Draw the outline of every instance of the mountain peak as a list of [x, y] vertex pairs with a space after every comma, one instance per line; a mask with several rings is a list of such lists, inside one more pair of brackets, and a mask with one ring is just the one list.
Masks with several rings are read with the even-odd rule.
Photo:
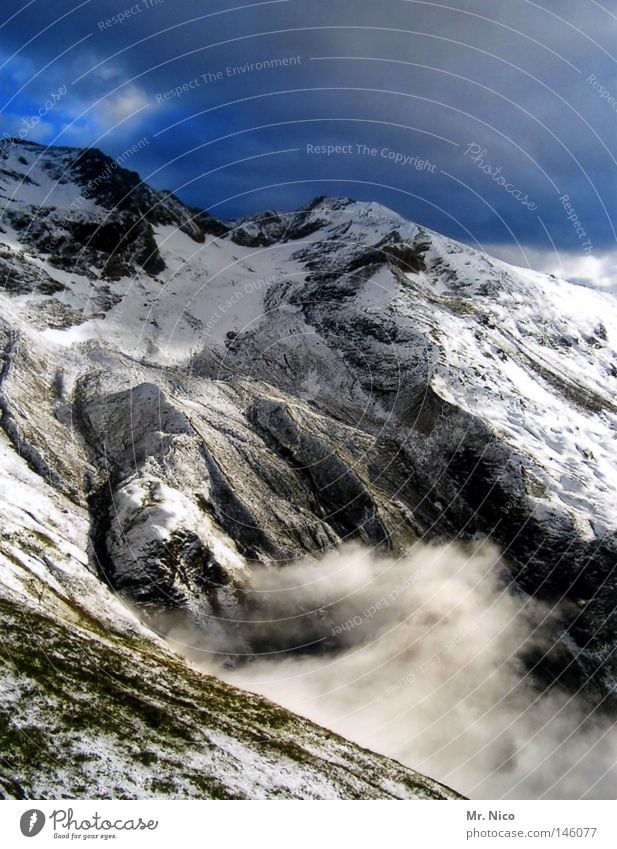
[[[612, 597], [610, 571], [617, 543], [614, 498], [617, 479], [611, 445], [617, 418], [617, 303], [613, 297], [507, 264], [404, 219], [381, 205], [321, 196], [293, 214], [271, 211], [226, 225], [151, 187], [95, 150], [41, 150], [17, 145], [3, 161], [0, 183], [4, 207], [0, 237], [0, 299], [7, 318], [3, 393], [6, 433], [26, 450], [31, 467], [89, 511], [95, 561], [113, 585], [143, 604], [167, 604], [199, 623], [218, 608], [238, 612], [243, 602], [234, 588], [243, 586], [252, 564], [294, 560], [354, 539], [398, 554], [420, 537], [449, 540], [489, 536], [505, 547], [517, 585], [527, 593], [568, 599], [563, 614], [570, 626], [562, 657], [582, 670], [602, 648], [601, 641], [580, 649]], [[593, 681], [602, 692], [610, 690], [613, 670], [607, 666]], [[68, 426], [79, 427], [74, 455], [66, 456]], [[582, 598], [587, 602], [585, 622], [570, 613]], [[580, 578], [590, 557], [599, 580]]]

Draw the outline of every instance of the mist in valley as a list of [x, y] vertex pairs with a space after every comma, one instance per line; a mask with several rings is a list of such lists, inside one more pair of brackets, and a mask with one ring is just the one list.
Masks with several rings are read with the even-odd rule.
[[475, 544], [417, 545], [401, 558], [386, 557], [357, 544], [291, 565], [252, 568], [241, 618], [211, 617], [205, 627], [198, 629], [169, 615], [160, 625], [168, 640], [198, 667], [242, 688], [254, 691], [359, 743], [441, 781], [472, 798], [613, 798], [616, 774], [617, 740], [612, 723], [580, 695], [552, 686], [529, 672], [528, 658], [541, 656], [553, 646], [558, 612], [514, 590], [497, 548], [486, 540]]

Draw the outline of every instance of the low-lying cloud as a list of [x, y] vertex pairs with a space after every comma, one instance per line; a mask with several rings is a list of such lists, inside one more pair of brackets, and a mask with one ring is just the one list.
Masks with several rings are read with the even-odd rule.
[[546, 686], [529, 674], [524, 656], [546, 650], [556, 613], [511, 589], [497, 549], [486, 541], [472, 547], [456, 544], [433, 546], [418, 544], [404, 558], [386, 558], [358, 545], [286, 567], [265, 567], [252, 571], [245, 609], [232, 619], [213, 618], [203, 631], [167, 621], [167, 637], [200, 667], [243, 688], [257, 692], [369, 748], [392, 757], [451, 786], [472, 798], [592, 798], [613, 797], [617, 743], [611, 723], [595, 713], [583, 698]]

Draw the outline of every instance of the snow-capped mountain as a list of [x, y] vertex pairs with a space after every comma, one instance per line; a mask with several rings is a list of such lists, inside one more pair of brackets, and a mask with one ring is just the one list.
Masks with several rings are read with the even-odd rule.
[[[613, 296], [514, 267], [402, 219], [376, 204], [321, 198], [295, 214], [270, 213], [227, 224], [148, 187], [99, 152], [13, 143], [0, 153], [0, 294], [3, 358], [0, 385], [3, 490], [0, 594], [10, 633], [6, 735], [21, 734], [25, 746], [3, 770], [5, 794], [52, 795], [59, 785], [72, 795], [125, 794], [355, 796], [448, 795], [443, 788], [211, 678], [205, 683], [166, 648], [142, 620], [164, 609], [203, 629], [215, 618], [241, 615], [254, 568], [320, 554], [352, 538], [397, 555], [418, 540], [471, 540], [488, 535], [502, 546], [516, 593], [530, 594], [557, 607], [550, 624], [553, 648], [533, 664], [535, 675], [580, 688], [598, 702], [613, 698], [616, 674], [614, 624], [617, 472], [612, 441], [617, 423], [617, 302]], [[101, 723], [90, 729], [86, 704], [99, 704]], [[42, 731], [51, 712], [59, 719], [55, 738]], [[35, 768], [28, 753], [33, 744], [46, 753]], [[104, 774], [125, 775], [104, 792]], [[161, 787], [147, 784], [154, 761]], [[58, 739], [76, 739], [69, 757]], [[183, 763], [183, 779], [171, 779], [178, 762]], [[18, 774], [29, 775], [29, 785], [16, 787]]]

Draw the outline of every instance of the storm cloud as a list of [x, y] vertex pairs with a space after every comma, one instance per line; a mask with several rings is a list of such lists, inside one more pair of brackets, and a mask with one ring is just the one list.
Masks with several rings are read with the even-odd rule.
[[[615, 127], [617, 123], [617, 61], [612, 53], [617, 23], [617, 3], [586, 0], [420, 2], [416, 0], [333, 0], [327, 3], [293, 0], [251, 3], [145, 0], [132, 4], [115, 0], [6, 1], [0, 23], [4, 132], [17, 135], [61, 85], [68, 94], [28, 129], [28, 138], [54, 144], [94, 145], [117, 157], [140, 138], [150, 139], [130, 165], [158, 187], [174, 190], [185, 200], [227, 218], [268, 208], [293, 209], [318, 194], [336, 194], [380, 202], [429, 227], [506, 256], [517, 263], [569, 269], [577, 279], [591, 256], [601, 265], [615, 247]], [[422, 170], [409, 164], [411, 160], [428, 163]], [[315, 148], [336, 150], [330, 154], [314, 153]]]

